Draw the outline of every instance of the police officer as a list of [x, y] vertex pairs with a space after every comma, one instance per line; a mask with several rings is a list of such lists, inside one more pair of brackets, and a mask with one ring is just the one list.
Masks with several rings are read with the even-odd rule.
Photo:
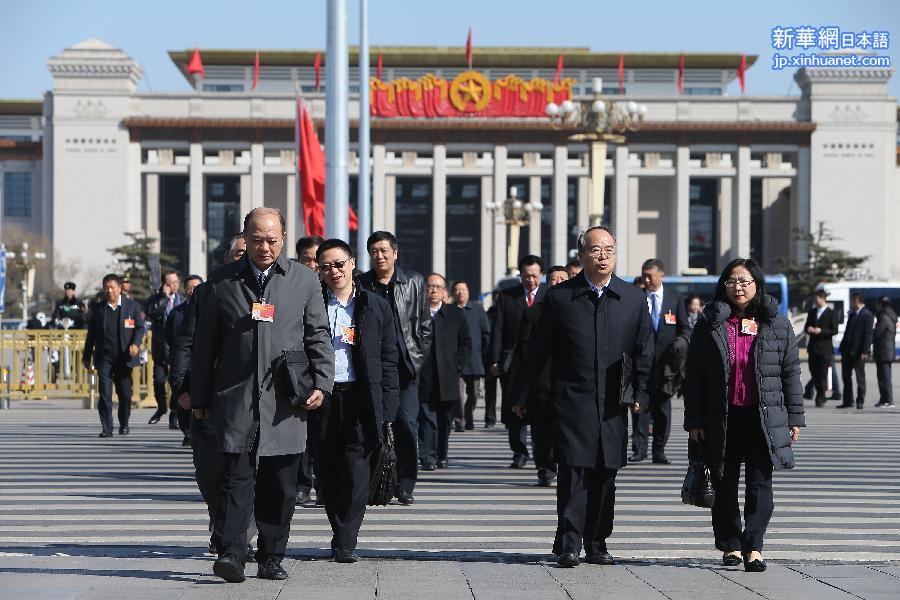
[[[72, 282], [66, 282], [64, 285], [65, 296], [56, 302], [54, 308], [51, 318], [51, 326], [55, 328], [72, 329], [85, 329], [86, 325], [86, 321], [81, 302], [76, 296], [76, 284]], [[68, 318], [71, 322], [67, 328], [64, 322]]]

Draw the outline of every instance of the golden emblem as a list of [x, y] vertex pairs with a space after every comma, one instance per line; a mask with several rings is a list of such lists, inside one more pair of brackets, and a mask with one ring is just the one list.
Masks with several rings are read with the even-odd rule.
[[450, 100], [454, 107], [461, 112], [477, 112], [483, 110], [491, 100], [491, 85], [489, 80], [479, 72], [473, 71], [464, 71], [454, 78], [450, 87]]

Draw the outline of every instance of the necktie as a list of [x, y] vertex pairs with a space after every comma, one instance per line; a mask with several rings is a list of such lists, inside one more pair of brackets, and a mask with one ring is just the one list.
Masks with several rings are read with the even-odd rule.
[[530, 307], [533, 305], [534, 301], [534, 293], [533, 291], [529, 291], [527, 295], [527, 306]]
[[167, 303], [166, 313], [167, 315], [173, 310], [174, 306], [174, 297], [169, 297]]
[[261, 292], [264, 290], [266, 281], [266, 277], [265, 273], [261, 272], [257, 275], [258, 286], [259, 284], [259, 289]]
[[651, 320], [653, 325], [654, 331], [658, 330], [659, 318], [659, 308], [657, 302], [657, 298], [655, 294], [651, 293], [650, 295], [651, 299]]

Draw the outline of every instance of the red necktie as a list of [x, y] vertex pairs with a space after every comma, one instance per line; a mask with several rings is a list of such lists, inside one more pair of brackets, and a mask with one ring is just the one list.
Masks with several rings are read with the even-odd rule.
[[527, 295], [527, 306], [530, 307], [533, 305], [534, 301], [534, 293], [533, 291], [529, 291]]

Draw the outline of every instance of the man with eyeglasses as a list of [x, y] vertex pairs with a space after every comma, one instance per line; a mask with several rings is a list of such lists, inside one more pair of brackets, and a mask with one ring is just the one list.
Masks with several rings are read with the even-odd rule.
[[[607, 549], [606, 540], [612, 534], [615, 503], [615, 480], [618, 469], [626, 465], [628, 408], [640, 412], [647, 405], [649, 380], [653, 362], [653, 334], [645, 294], [613, 274], [616, 263], [616, 239], [607, 227], [595, 226], [578, 237], [578, 254], [583, 266], [582, 273], [547, 290], [539, 320], [531, 336], [523, 378], [518, 385], [527, 389], [536, 385], [548, 359], [551, 373], [553, 449], [558, 465], [557, 501], [558, 523], [553, 549], [561, 567], [579, 566], [581, 547], [585, 548], [587, 562], [602, 565], [616, 564]], [[517, 414], [524, 415], [526, 398], [521, 393], [515, 398]]]
[[417, 477], [418, 463], [417, 449], [419, 404], [418, 389], [418, 376], [430, 346], [432, 337], [432, 323], [423, 275], [413, 271], [401, 268], [397, 265], [398, 245], [394, 235], [385, 231], [376, 231], [366, 240], [372, 269], [357, 278], [361, 287], [375, 293], [388, 301], [393, 311], [399, 357], [400, 400], [397, 412], [386, 417], [394, 423], [395, 442], [397, 457], [398, 486], [395, 494], [402, 505], [411, 505], [415, 502], [413, 494]]

